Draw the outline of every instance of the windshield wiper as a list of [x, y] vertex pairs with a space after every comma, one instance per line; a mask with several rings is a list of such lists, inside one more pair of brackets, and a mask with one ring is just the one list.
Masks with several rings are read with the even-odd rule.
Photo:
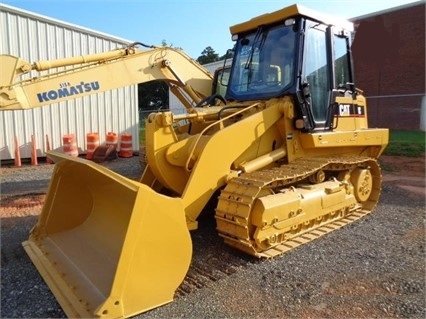
[[[259, 51], [260, 52], [265, 42], [268, 31], [264, 30], [264, 26], [259, 26], [256, 32], [256, 34], [254, 38], [252, 48], [250, 52], [250, 54], [247, 60], [244, 68], [247, 69], [251, 67], [255, 50], [257, 48]], [[259, 44], [256, 48], [256, 46], [257, 42]]]
[[[249, 56], [244, 67], [244, 69], [248, 70], [247, 82], [247, 86], [251, 85], [252, 80], [253, 72], [252, 66], [254, 54], [257, 48], [259, 52], [260, 55], [260, 51], [261, 51], [266, 39], [267, 35], [267, 30], [264, 30], [264, 26], [259, 26], [256, 32], [256, 34], [253, 40], [253, 43], [251, 51]], [[257, 46], [255, 45], [258, 44]]]

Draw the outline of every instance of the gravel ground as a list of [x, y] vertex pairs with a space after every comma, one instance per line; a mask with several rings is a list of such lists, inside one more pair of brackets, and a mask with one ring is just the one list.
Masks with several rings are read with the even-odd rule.
[[[400, 187], [403, 178], [391, 178], [385, 173], [381, 200], [374, 213], [350, 225], [272, 260], [260, 260], [246, 256], [224, 245], [215, 233], [215, 227], [210, 210], [206, 212], [197, 231], [192, 232], [194, 251], [193, 260], [186, 279], [178, 290], [174, 302], [140, 315], [135, 318], [269, 318], [280, 317], [303, 318], [426, 318], [425, 285], [425, 216], [424, 171], [422, 176], [415, 175], [411, 180], [420, 191], [407, 191], [408, 187]], [[66, 317], [21, 247], [21, 242], [25, 240], [40, 211], [39, 201], [43, 199], [51, 171], [51, 165], [41, 165], [37, 167], [24, 167], [17, 169], [1, 168], [2, 180], [1, 259], [2, 263], [1, 284], [1, 318], [29, 318]], [[105, 165], [131, 178], [136, 178], [142, 173], [137, 158], [117, 160]]]

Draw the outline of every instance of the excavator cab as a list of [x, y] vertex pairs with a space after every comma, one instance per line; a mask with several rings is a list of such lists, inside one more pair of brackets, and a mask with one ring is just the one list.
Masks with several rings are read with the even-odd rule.
[[212, 90], [213, 94], [217, 94], [225, 98], [228, 85], [231, 68], [231, 67], [226, 65], [217, 69], [216, 69], [214, 74]]

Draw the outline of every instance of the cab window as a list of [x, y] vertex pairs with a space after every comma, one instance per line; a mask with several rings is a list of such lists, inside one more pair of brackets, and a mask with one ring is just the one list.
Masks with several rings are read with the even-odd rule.
[[319, 24], [311, 21], [307, 21], [305, 49], [305, 60], [304, 71], [305, 79], [309, 86], [311, 97], [311, 102], [312, 114], [315, 122], [325, 122], [329, 100], [329, 70], [327, 62], [327, 47], [325, 26]]

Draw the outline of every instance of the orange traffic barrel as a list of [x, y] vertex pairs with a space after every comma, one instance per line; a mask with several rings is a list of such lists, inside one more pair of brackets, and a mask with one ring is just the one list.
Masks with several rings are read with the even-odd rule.
[[14, 155], [14, 163], [16, 167], [21, 167], [21, 163], [20, 150], [17, 137], [16, 135], [14, 138], [14, 144], [15, 148]]
[[117, 148], [118, 141], [118, 137], [116, 133], [112, 132], [108, 132], [106, 136], [106, 146], [115, 146], [113, 147]]
[[93, 154], [95, 151], [99, 146], [99, 134], [96, 132], [92, 133], [87, 133], [86, 136], [87, 149], [86, 154], [86, 158], [90, 160], [93, 159]]
[[78, 151], [75, 134], [65, 134], [67, 135], [63, 135], [63, 143], [62, 148], [63, 146], [63, 152], [68, 155], [75, 157], [78, 157]]
[[121, 157], [127, 158], [133, 156], [132, 139], [132, 135], [128, 133], [122, 133], [120, 137], [120, 150], [118, 154]]
[[[47, 133], [46, 135], [46, 150], [49, 151], [51, 150], [49, 137]], [[48, 156], [46, 156], [46, 163], [51, 164], [53, 164], [54, 163], [52, 159]]]
[[31, 135], [31, 165], [38, 165], [37, 153], [36, 148], [36, 143], [34, 135]]

